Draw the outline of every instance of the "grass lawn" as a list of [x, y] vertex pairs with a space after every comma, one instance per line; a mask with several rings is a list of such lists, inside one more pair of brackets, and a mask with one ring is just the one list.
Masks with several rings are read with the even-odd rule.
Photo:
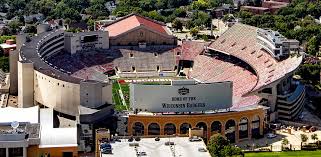
[[[115, 110], [118, 111], [126, 110], [126, 108], [122, 103], [121, 96], [120, 98], [119, 90], [120, 88], [117, 81], [116, 80], [113, 84], [112, 92], [113, 94], [113, 100], [115, 104]], [[121, 84], [121, 87], [123, 94], [124, 95], [127, 107], [129, 108], [129, 88], [128, 84]]]
[[321, 157], [321, 150], [316, 150], [318, 151], [297, 151], [281, 152], [269, 152], [253, 153], [245, 153], [245, 157]]

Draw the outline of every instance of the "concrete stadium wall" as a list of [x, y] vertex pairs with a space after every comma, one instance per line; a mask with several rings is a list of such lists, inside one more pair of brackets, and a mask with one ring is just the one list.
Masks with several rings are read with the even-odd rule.
[[14, 51], [10, 51], [9, 56], [9, 60], [10, 76], [10, 87], [9, 91], [11, 95], [18, 95], [18, 70], [17, 63], [19, 59], [19, 54], [17, 50], [12, 50]]
[[21, 107], [31, 107], [34, 105], [33, 100], [34, 96], [33, 91], [33, 78], [34, 80], [33, 73], [33, 63], [24, 61], [19, 61], [18, 64], [18, 105]]
[[79, 114], [78, 107], [80, 104], [80, 86], [81, 85], [59, 80], [46, 75], [39, 72], [35, 70], [34, 75], [34, 101], [48, 107], [52, 108], [57, 111], [70, 115], [76, 116]]

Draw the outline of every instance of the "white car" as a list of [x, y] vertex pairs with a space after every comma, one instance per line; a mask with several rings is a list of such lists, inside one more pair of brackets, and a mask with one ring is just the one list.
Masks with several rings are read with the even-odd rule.
[[276, 137], [278, 136], [272, 133], [268, 133], [267, 136], [267, 138], [271, 139]]

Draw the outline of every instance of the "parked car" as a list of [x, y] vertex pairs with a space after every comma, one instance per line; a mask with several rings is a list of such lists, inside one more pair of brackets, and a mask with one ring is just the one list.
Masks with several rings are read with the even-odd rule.
[[199, 150], [197, 151], [202, 152], [207, 152], [207, 149], [202, 147], [201, 147], [197, 149]]
[[203, 140], [199, 137], [191, 137], [189, 140], [191, 142], [200, 141]]
[[140, 156], [146, 156], [148, 154], [145, 152], [137, 152], [137, 154], [135, 155]]
[[268, 133], [267, 136], [267, 138], [271, 139], [277, 137], [277, 135], [270, 133]]
[[110, 144], [108, 143], [103, 143], [99, 145], [101, 146], [100, 147], [101, 153], [106, 154], [112, 154], [112, 148]]

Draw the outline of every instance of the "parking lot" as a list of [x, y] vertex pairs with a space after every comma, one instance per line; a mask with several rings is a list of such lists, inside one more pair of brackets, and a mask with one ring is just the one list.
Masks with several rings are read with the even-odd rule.
[[[113, 154], [102, 154], [102, 157], [116, 156], [119, 157], [135, 157], [140, 156], [149, 157], [147, 156], [154, 157], [165, 157], [169, 156], [184, 157], [210, 157], [209, 153], [206, 149], [205, 143], [202, 140], [198, 141], [190, 142], [188, 137], [168, 137], [166, 138], [162, 138], [161, 137], [159, 141], [155, 141], [155, 138], [143, 138], [139, 141], [128, 142], [128, 139], [121, 139], [120, 142], [111, 143], [112, 149]], [[166, 145], [165, 142], [172, 142], [173, 145]], [[205, 151], [200, 151], [202, 147]]]

